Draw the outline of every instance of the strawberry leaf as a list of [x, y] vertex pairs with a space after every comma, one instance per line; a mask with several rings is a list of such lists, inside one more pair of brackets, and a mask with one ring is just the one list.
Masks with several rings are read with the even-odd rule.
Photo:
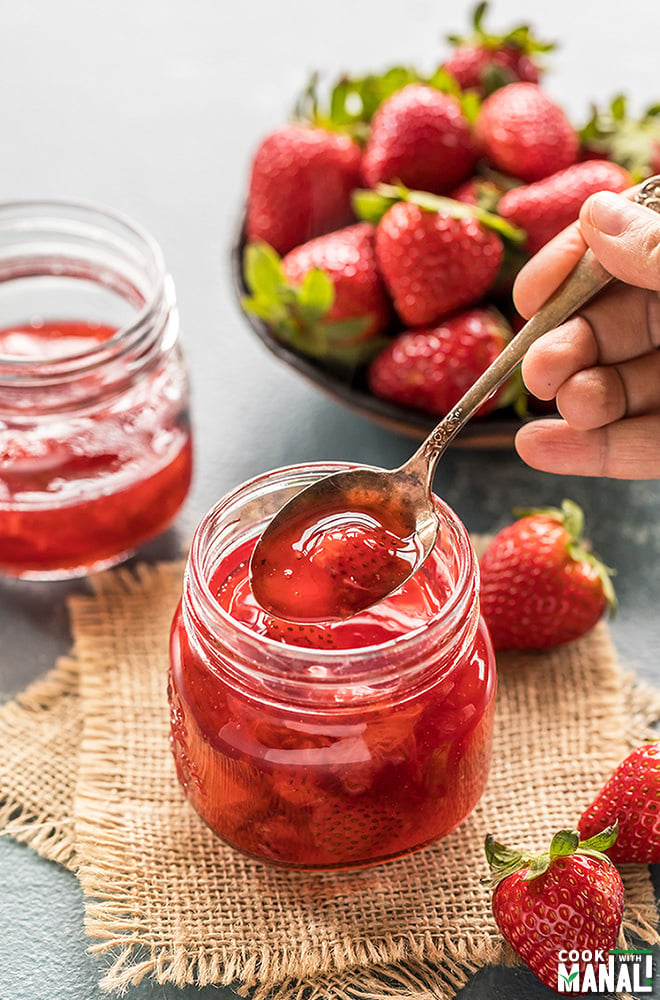
[[364, 315], [338, 321], [328, 321], [327, 317], [335, 302], [335, 286], [329, 275], [320, 268], [310, 269], [299, 284], [293, 284], [288, 281], [282, 267], [281, 259], [274, 249], [265, 243], [251, 243], [245, 247], [243, 265], [245, 282], [251, 294], [243, 297], [241, 301], [242, 308], [262, 320], [277, 338], [302, 354], [321, 360], [356, 366], [369, 360], [385, 346], [386, 341], [382, 338], [368, 337], [365, 341], [361, 339], [373, 320], [372, 316]]
[[507, 46], [513, 46], [528, 55], [551, 51], [556, 47], [556, 43], [537, 40], [534, 36], [529, 25], [523, 24], [517, 26], [504, 33], [495, 33], [487, 31], [484, 25], [486, 12], [489, 6], [487, 2], [481, 2], [475, 7], [472, 17], [472, 33], [469, 37], [453, 34], [447, 35], [447, 40], [453, 45], [473, 44], [489, 49], [498, 50]]
[[613, 825], [607, 827], [599, 833], [584, 841], [580, 841], [579, 846], [581, 850], [593, 851], [603, 853], [613, 846], [616, 841], [618, 834], [618, 822]]
[[490, 870], [490, 875], [483, 880], [493, 888], [506, 878], [528, 865], [532, 859], [518, 850], [509, 848], [497, 841], [492, 835], [488, 834], [485, 839], [484, 849]]
[[357, 214], [364, 210], [368, 215], [368, 221], [377, 223], [388, 208], [398, 201], [405, 201], [415, 205], [425, 211], [442, 213], [458, 219], [474, 218], [483, 225], [495, 231], [501, 236], [515, 245], [522, 245], [526, 239], [526, 233], [498, 215], [478, 206], [429, 192], [409, 189], [403, 185], [378, 184], [373, 191], [356, 190], [353, 195], [353, 205]]
[[491, 872], [490, 878], [486, 880], [493, 888], [509, 876], [525, 870], [521, 877], [526, 881], [532, 881], [546, 873], [557, 860], [577, 854], [590, 857], [608, 864], [612, 864], [609, 858], [602, 852], [612, 846], [616, 839], [617, 829], [616, 825], [603, 830], [599, 835], [580, 843], [578, 831], [569, 829], [562, 829], [553, 836], [549, 850], [536, 855], [526, 854], [518, 850], [511, 850], [495, 840], [490, 834], [486, 837], [485, 851]]
[[338, 322], [326, 322], [323, 327], [328, 341], [334, 344], [353, 340], [361, 336], [372, 322], [372, 316], [366, 315], [355, 319], [336, 321]]
[[243, 271], [246, 285], [253, 294], [261, 294], [268, 296], [275, 294], [285, 286], [286, 282], [281, 265], [281, 259], [274, 249], [267, 243], [260, 242], [247, 245], [245, 249]]
[[616, 94], [607, 109], [601, 110], [592, 105], [590, 117], [579, 132], [582, 145], [588, 152], [616, 162], [630, 172], [634, 181], [643, 180], [655, 171], [660, 147], [660, 122], [658, 118], [657, 105], [652, 105], [638, 118], [629, 116], [626, 95]]
[[306, 273], [298, 290], [297, 305], [303, 318], [307, 323], [312, 324], [325, 317], [332, 307], [335, 297], [335, 290], [334, 285], [327, 273], [317, 267]]
[[531, 859], [528, 865], [528, 870], [524, 877], [525, 881], [531, 881], [546, 873], [551, 863], [551, 859], [549, 853], [545, 853], [536, 856]]
[[554, 835], [550, 846], [549, 857], [549, 861], [554, 861], [556, 858], [568, 856], [576, 852], [579, 842], [579, 835], [577, 830], [564, 829], [559, 831]]
[[358, 218], [376, 225], [391, 206], [401, 199], [398, 195], [390, 196], [371, 189], [357, 189], [352, 192], [351, 200], [353, 209]]

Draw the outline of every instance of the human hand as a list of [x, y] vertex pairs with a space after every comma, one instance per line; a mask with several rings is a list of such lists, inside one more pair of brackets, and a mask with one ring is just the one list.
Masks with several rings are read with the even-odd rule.
[[535, 342], [529, 349], [522, 365], [523, 378], [530, 392], [544, 401], [554, 398], [562, 419], [538, 419], [524, 425], [517, 433], [515, 444], [522, 459], [532, 467], [556, 473], [631, 479], [660, 478], [660, 228], [660, 215], [624, 196], [602, 191], [586, 200], [578, 221], [549, 243], [521, 270], [514, 287], [514, 303], [524, 317], [533, 315], [576, 264], [588, 245], [608, 271], [619, 279], [576, 315]]

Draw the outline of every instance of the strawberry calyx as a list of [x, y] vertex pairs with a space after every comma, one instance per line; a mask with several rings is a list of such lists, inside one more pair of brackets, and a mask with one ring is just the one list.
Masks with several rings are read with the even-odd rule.
[[314, 72], [296, 100], [291, 116], [293, 121], [331, 130], [346, 131], [358, 142], [365, 143], [369, 136], [370, 124], [376, 112], [383, 102], [405, 87], [411, 84], [423, 84], [456, 98], [466, 119], [471, 123], [475, 123], [482, 101], [474, 92], [463, 91], [454, 77], [440, 65], [429, 75], [424, 75], [412, 67], [394, 64], [380, 73], [370, 73], [359, 76], [343, 75], [330, 85], [325, 99], [321, 98], [319, 73]]
[[588, 542], [584, 537], [585, 518], [582, 508], [575, 502], [569, 499], [564, 499], [560, 507], [514, 508], [514, 515], [519, 518], [536, 515], [542, 515], [552, 518], [560, 523], [567, 535], [566, 548], [571, 559], [576, 562], [584, 562], [594, 569], [600, 581], [611, 616], [616, 612], [617, 600], [612, 580], [615, 570], [605, 565], [602, 561], [591, 549]]
[[529, 24], [521, 24], [504, 33], [494, 33], [486, 30], [484, 23], [489, 4], [484, 0], [475, 6], [472, 16], [472, 35], [463, 36], [456, 34], [447, 34], [447, 41], [454, 46], [467, 45], [477, 45], [483, 48], [496, 51], [508, 47], [515, 48], [523, 54], [532, 55], [551, 51], [557, 47], [555, 42], [544, 42], [535, 38]]
[[578, 831], [573, 829], [562, 829], [554, 835], [547, 851], [537, 854], [533, 854], [509, 848], [499, 842], [489, 833], [485, 839], [485, 851], [491, 874], [484, 880], [493, 888], [512, 875], [525, 870], [524, 881], [532, 881], [547, 872], [557, 859], [574, 855], [585, 856], [613, 865], [610, 859], [605, 853], [616, 842], [619, 824], [615, 823], [587, 840], [581, 841]]
[[593, 156], [598, 156], [611, 160], [630, 171], [634, 182], [639, 182], [660, 169], [660, 104], [651, 105], [637, 118], [629, 117], [627, 99], [622, 93], [614, 97], [605, 111], [592, 104], [591, 117], [579, 131], [580, 138], [583, 150]]
[[381, 350], [387, 341], [381, 337], [360, 338], [372, 323], [372, 317], [368, 314], [337, 321], [326, 319], [335, 301], [335, 287], [329, 275], [320, 268], [314, 268], [307, 272], [300, 284], [294, 284], [287, 279], [282, 266], [282, 257], [265, 241], [246, 244], [243, 259], [243, 276], [250, 294], [241, 299], [241, 307], [265, 322], [276, 338], [303, 354], [320, 360], [352, 365], [365, 363]]
[[443, 213], [457, 219], [474, 218], [483, 225], [493, 230], [505, 239], [516, 245], [522, 245], [526, 239], [526, 233], [498, 215], [485, 209], [480, 206], [424, 191], [412, 190], [399, 183], [394, 185], [379, 184], [373, 189], [356, 189], [352, 194], [352, 203], [354, 211], [362, 220], [377, 224], [392, 205], [402, 201], [415, 205], [424, 211]]

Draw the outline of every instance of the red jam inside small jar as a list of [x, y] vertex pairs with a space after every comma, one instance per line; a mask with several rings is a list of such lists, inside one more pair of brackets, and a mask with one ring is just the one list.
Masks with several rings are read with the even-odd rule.
[[446, 505], [438, 504], [443, 528], [434, 553], [401, 589], [381, 603], [345, 621], [328, 624], [299, 624], [274, 618], [260, 608], [250, 590], [248, 568], [264, 509], [272, 515], [290, 494], [340, 466], [313, 466], [280, 471], [246, 485], [214, 508], [198, 527], [187, 567], [182, 599], [172, 626], [170, 679], [171, 743], [180, 783], [194, 808], [223, 841], [260, 860], [290, 867], [320, 869], [355, 868], [400, 858], [447, 835], [465, 819], [482, 795], [489, 769], [496, 680], [494, 653], [478, 607], [478, 567], [464, 529]]
[[178, 342], [178, 323], [171, 284], [156, 244], [132, 224], [101, 209], [69, 203], [32, 203], [0, 204], [0, 246], [4, 263], [0, 279], [0, 573], [24, 578], [57, 579], [83, 575], [121, 561], [171, 522], [187, 495], [192, 475], [192, 452], [188, 410], [188, 379]]

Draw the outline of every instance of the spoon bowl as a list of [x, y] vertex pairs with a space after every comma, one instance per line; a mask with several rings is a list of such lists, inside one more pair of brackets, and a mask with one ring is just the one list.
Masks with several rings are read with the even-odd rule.
[[[381, 601], [401, 587], [424, 562], [436, 543], [439, 525], [432, 498], [432, 482], [439, 459], [458, 432], [523, 359], [531, 343], [566, 320], [614, 279], [588, 249], [568, 277], [440, 422], [406, 463], [395, 470], [353, 469], [325, 477], [296, 495], [275, 515], [257, 543], [250, 564], [251, 585], [258, 604], [277, 617], [295, 621], [338, 621], [349, 617]], [[660, 175], [648, 179], [635, 194], [636, 202], [660, 212]]]

